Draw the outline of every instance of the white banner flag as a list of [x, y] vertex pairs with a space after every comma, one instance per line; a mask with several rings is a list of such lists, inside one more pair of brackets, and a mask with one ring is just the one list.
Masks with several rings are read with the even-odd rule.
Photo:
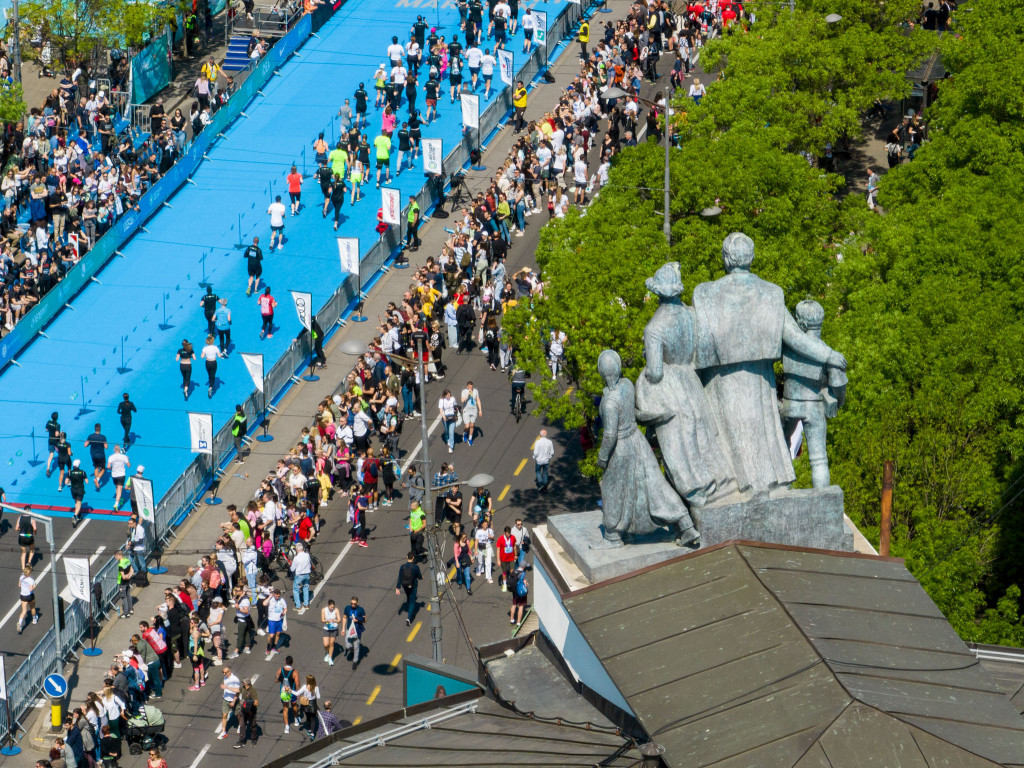
[[249, 374], [258, 390], [262, 393], [264, 392], [264, 359], [262, 354], [249, 354], [243, 353], [241, 356]]
[[337, 238], [341, 268], [341, 272], [349, 274], [359, 274], [359, 243], [358, 238]]
[[442, 139], [438, 138], [436, 139], [422, 139], [421, 144], [423, 151], [423, 168], [425, 173], [430, 174], [439, 175], [443, 173], [442, 166]]
[[293, 298], [296, 312], [301, 324], [307, 330], [311, 330], [311, 313], [312, 297], [310, 293], [306, 292], [290, 291]]
[[199, 453], [212, 454], [212, 441], [213, 437], [212, 428], [212, 414], [188, 412], [191, 441], [191, 453]]
[[146, 478], [136, 476], [132, 480], [132, 485], [135, 491], [137, 504], [141, 520], [153, 524], [155, 521], [155, 500], [152, 481]]
[[0, 700], [5, 701], [9, 700], [8, 699], [6, 679], [5, 660], [4, 656], [0, 653]]
[[460, 98], [464, 128], [479, 128], [479, 96], [473, 94], [463, 93]]
[[63, 561], [65, 566], [68, 583], [68, 589], [72, 597], [87, 602], [91, 601], [90, 582], [90, 568], [88, 558], [63, 557]]
[[401, 206], [400, 190], [389, 188], [381, 188], [382, 196], [383, 222], [390, 224], [400, 224]]
[[508, 85], [513, 85], [514, 73], [514, 56], [512, 52], [502, 49], [498, 49], [497, 54], [501, 81]]
[[534, 33], [534, 40], [539, 45], [546, 45], [547, 19], [547, 13], [542, 11], [532, 10], [532, 15], [536, 16], [536, 29]]

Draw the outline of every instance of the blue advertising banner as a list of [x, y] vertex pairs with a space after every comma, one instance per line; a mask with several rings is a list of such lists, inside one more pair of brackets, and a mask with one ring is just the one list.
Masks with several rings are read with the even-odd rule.
[[169, 84], [171, 77], [171, 69], [168, 53], [168, 35], [164, 34], [157, 38], [148, 46], [131, 59], [132, 83], [132, 104], [142, 104]]

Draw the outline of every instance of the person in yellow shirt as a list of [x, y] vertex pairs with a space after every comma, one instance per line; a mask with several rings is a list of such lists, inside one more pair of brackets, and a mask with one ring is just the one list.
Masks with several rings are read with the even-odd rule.
[[515, 132], [518, 133], [522, 131], [525, 126], [525, 113], [527, 105], [528, 96], [528, 92], [522, 80], [518, 80], [513, 95], [513, 100], [515, 116]]
[[585, 61], [588, 57], [587, 46], [589, 39], [589, 24], [585, 19], [581, 24], [578, 36], [578, 40], [580, 44], [580, 55]]

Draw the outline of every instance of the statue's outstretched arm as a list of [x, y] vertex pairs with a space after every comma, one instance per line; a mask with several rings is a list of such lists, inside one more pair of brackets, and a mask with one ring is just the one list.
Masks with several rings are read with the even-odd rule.
[[821, 340], [803, 331], [790, 314], [786, 311], [783, 326], [783, 341], [784, 345], [810, 359], [823, 365], [833, 366], [840, 369], [845, 370], [847, 362], [844, 356], [833, 350]]

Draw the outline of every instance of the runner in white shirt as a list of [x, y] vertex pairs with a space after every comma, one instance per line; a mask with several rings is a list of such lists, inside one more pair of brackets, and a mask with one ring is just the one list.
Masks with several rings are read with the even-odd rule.
[[475, 45], [466, 51], [466, 60], [471, 76], [471, 87], [473, 92], [476, 91], [483, 52], [478, 46]]
[[120, 445], [114, 445], [113, 452], [107, 462], [107, 467], [110, 471], [112, 480], [115, 487], [115, 501], [114, 510], [117, 511], [120, 506], [122, 494], [124, 488], [127, 472], [127, 468], [131, 466], [131, 462], [126, 454], [122, 453]]
[[488, 100], [491, 90], [491, 84], [495, 67], [497, 63], [495, 56], [491, 54], [490, 49], [485, 49], [485, 53], [481, 60], [481, 72], [483, 77], [485, 89], [484, 99]]
[[270, 221], [272, 232], [269, 250], [272, 252], [275, 248], [275, 237], [278, 249], [283, 249], [283, 240], [284, 218], [287, 210], [281, 200], [281, 196], [277, 195], [275, 201], [268, 208], [267, 212], [270, 216]]
[[523, 18], [521, 26], [524, 32], [524, 43], [523, 52], [528, 54], [530, 52], [535, 31], [537, 28], [537, 18], [531, 14], [530, 9], [527, 9]]
[[398, 41], [397, 36], [392, 36], [392, 44], [389, 45], [387, 50], [388, 56], [392, 66], [393, 67], [400, 63], [405, 52], [404, 48]]
[[399, 65], [391, 69], [390, 76], [394, 83], [404, 85], [407, 80], [408, 72], [405, 67], [400, 64]]
[[39, 612], [35, 604], [35, 599], [34, 590], [36, 582], [31, 576], [32, 570], [30, 566], [25, 566], [22, 570], [22, 574], [19, 578], [19, 587], [21, 611], [18, 622], [18, 635], [22, 634], [24, 628], [27, 624], [27, 619], [30, 614], [33, 618], [33, 623], [38, 623], [39, 617]]

